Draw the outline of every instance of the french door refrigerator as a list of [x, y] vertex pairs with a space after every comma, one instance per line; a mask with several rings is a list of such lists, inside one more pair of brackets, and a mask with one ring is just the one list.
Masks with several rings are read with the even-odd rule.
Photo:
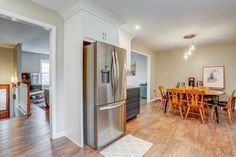
[[96, 42], [89, 45], [84, 46], [83, 61], [83, 82], [84, 122], [84, 142], [95, 149], [99, 149], [108, 144], [112, 142], [121, 136], [125, 133], [126, 125], [126, 50], [120, 48], [115, 46], [110, 45], [100, 42]]

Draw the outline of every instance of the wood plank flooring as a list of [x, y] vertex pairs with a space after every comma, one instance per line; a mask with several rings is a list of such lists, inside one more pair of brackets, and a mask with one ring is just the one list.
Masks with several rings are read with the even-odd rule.
[[[200, 119], [193, 119], [182, 120], [178, 114], [165, 115], [154, 102], [149, 104], [143, 103], [141, 106], [141, 114], [136, 118], [129, 121], [127, 125], [127, 133], [143, 139], [153, 143], [153, 147], [145, 154], [145, 157], [236, 157], [236, 117], [233, 113], [233, 125], [230, 125], [225, 114], [220, 120], [220, 124], [216, 125], [214, 121], [209, 118], [207, 124], [201, 124]], [[51, 141], [49, 133], [49, 124], [48, 119], [44, 111], [37, 107], [33, 107], [31, 117], [26, 117], [0, 121], [0, 157], [101, 157], [98, 151], [95, 151], [87, 146], [81, 149], [65, 137]]]

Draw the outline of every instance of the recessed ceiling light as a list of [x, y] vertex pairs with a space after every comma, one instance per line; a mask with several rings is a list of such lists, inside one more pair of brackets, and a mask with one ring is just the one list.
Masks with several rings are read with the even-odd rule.
[[135, 25], [134, 29], [135, 28], [137, 30], [139, 30], [141, 28], [140, 25]]

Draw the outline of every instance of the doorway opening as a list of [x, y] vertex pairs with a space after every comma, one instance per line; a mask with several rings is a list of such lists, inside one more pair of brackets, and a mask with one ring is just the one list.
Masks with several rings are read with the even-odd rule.
[[12, 72], [2, 75], [8, 79], [2, 80], [0, 79], [0, 99], [1, 97], [0, 103], [1, 105], [0, 110], [4, 110], [9, 111], [10, 114], [0, 120], [7, 120], [10, 118], [25, 116], [42, 115], [46, 116], [46, 121], [47, 119], [51, 138], [56, 138], [56, 72], [56, 27], [52, 25], [22, 16], [2, 10], [0, 10], [0, 21], [1, 25], [0, 38], [0, 46], [7, 48], [12, 48], [13, 52], [13, 60], [12, 58], [13, 65]]
[[129, 86], [140, 87], [140, 102], [141, 104], [145, 104], [148, 102], [150, 102], [150, 56], [144, 53], [138, 51], [132, 50], [131, 53], [131, 71], [133, 71], [133, 72], [132, 76], [128, 76], [127, 79], [127, 85]]

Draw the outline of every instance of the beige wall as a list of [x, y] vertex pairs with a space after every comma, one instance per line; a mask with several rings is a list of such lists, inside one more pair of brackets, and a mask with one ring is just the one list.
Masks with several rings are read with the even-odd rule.
[[[1, 47], [0, 45], [0, 84], [11, 84], [11, 77], [16, 76], [17, 66], [16, 56], [16, 52], [14, 48], [9, 48]], [[10, 89], [10, 115], [12, 118], [13, 114], [13, 104], [12, 93], [12, 89]]]
[[11, 77], [15, 75], [14, 72], [15, 74], [15, 63], [16, 65], [15, 58], [15, 50], [13, 49], [8, 48], [0, 47], [0, 84], [10, 84], [11, 82]]
[[[202, 66], [215, 66], [219, 65], [221, 66], [225, 66], [225, 92], [229, 95], [233, 89], [236, 89], [236, 43], [231, 43], [229, 44], [223, 44], [203, 46], [197, 46], [196, 50], [191, 57], [187, 60], [183, 60], [183, 49], [174, 50], [165, 52], [161, 52], [157, 53], [157, 75], [158, 85], [163, 85], [166, 87], [172, 87], [176, 86], [176, 83], [182, 81], [188, 83], [188, 77], [194, 77], [198, 80], [202, 80]], [[223, 99], [227, 99], [227, 96], [224, 96]]]
[[35, 3], [31, 2], [28, 0], [0, 0], [0, 9], [15, 13], [26, 17], [35, 19], [56, 26], [57, 32], [57, 48], [57, 52], [56, 56], [57, 61], [56, 65], [57, 67], [56, 71], [57, 73], [56, 77], [57, 81], [57, 105], [56, 103], [57, 109], [57, 129], [56, 127], [57, 133], [64, 131], [65, 127], [65, 117], [64, 112], [67, 104], [64, 103], [63, 88], [64, 90], [64, 80], [63, 82], [64, 74], [64, 61], [63, 57], [64, 57], [63, 51], [64, 41], [64, 21], [62, 17], [56, 12], [35, 4]]
[[134, 41], [136, 40], [132, 40], [132, 50], [138, 51], [146, 54], [150, 55], [151, 59], [151, 72], [150, 76], [151, 74], [150, 82], [151, 80], [150, 85], [151, 83], [150, 92], [150, 98], [151, 96], [150, 100], [155, 99], [157, 96], [157, 90], [156, 92], [157, 86], [157, 69], [156, 71], [157, 63], [157, 53], [149, 49], [144, 47], [143, 45], [136, 42]]

